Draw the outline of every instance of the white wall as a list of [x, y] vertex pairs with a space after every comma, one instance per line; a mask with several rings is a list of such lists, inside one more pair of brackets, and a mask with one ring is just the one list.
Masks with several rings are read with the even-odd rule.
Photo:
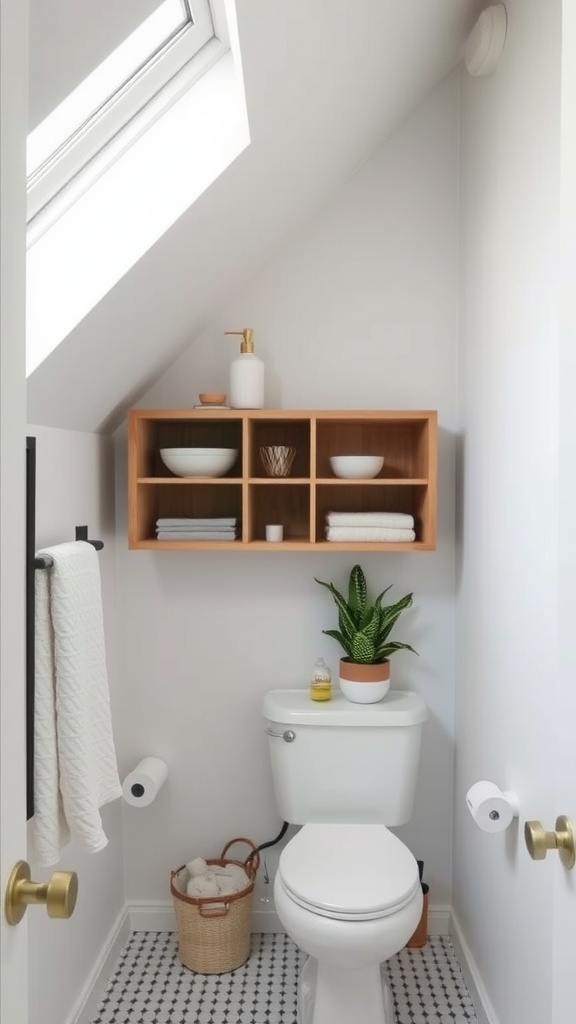
[[[75, 870], [79, 878], [79, 895], [75, 912], [69, 921], [51, 921], [42, 908], [35, 908], [27, 914], [30, 940], [30, 1001], [29, 1024], [63, 1024], [93, 971], [106, 939], [124, 906], [120, 805], [118, 801], [102, 809], [102, 819], [110, 844], [101, 852], [90, 857], [71, 844], [63, 850], [61, 864], [49, 869], [35, 864], [32, 841], [29, 850], [32, 877], [44, 880], [54, 870]], [[116, 544], [114, 533], [114, 476], [112, 440], [88, 434], [31, 426], [27, 433], [36, 437], [36, 548], [75, 539], [75, 525], [88, 525], [90, 538], [103, 540], [105, 545], [99, 556], [102, 585], [108, 671], [114, 722], [118, 719], [119, 680], [116, 635], [117, 607], [115, 592]]]
[[[359, 556], [374, 590], [392, 582], [397, 595], [413, 589], [416, 607], [403, 619], [402, 634], [421, 655], [397, 654], [392, 669], [398, 684], [419, 689], [430, 708], [415, 819], [401, 834], [425, 864], [433, 904], [446, 904], [450, 900], [453, 754], [454, 553], [454, 487], [457, 297], [457, 93], [455, 79], [445, 81], [292, 244], [266, 265], [143, 399], [142, 406], [193, 406], [200, 390], [228, 389], [228, 367], [237, 341], [223, 337], [224, 329], [255, 328], [256, 349], [266, 362], [268, 407], [437, 408], [441, 424], [438, 552], [415, 555], [389, 554]], [[246, 834], [259, 843], [275, 835], [280, 825], [273, 798], [260, 710], [264, 691], [275, 686], [306, 686], [315, 657], [323, 654], [336, 672], [339, 648], [321, 633], [333, 623], [332, 600], [314, 583], [314, 576], [344, 583], [355, 556], [335, 553], [283, 554], [132, 552], [120, 549], [119, 557], [124, 657], [120, 746], [123, 771], [145, 754], [158, 754], [170, 764], [170, 782], [148, 809], [123, 808], [128, 899], [135, 901], [168, 899], [168, 871], [196, 854], [215, 855], [230, 836]], [[124, 433], [118, 436], [118, 535], [126, 536]]]
[[456, 682], [457, 720], [454, 904], [461, 935], [480, 974], [495, 1023], [530, 1024], [551, 1020], [552, 873], [529, 861], [520, 828], [493, 837], [477, 831], [465, 807], [465, 792], [472, 782], [485, 777], [520, 794], [521, 818], [549, 820], [554, 808], [553, 700], [557, 675], [558, 500], [558, 315], [555, 277], [558, 257], [560, 67], [560, 0], [508, 0], [508, 40], [501, 64], [491, 78], [474, 80], [464, 76], [462, 87], [462, 303], [460, 384], [461, 464], [458, 643]]

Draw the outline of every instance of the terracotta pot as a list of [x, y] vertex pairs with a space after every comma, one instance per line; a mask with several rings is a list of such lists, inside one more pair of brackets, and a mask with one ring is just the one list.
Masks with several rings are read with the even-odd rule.
[[341, 658], [339, 665], [339, 674], [340, 688], [345, 697], [353, 703], [374, 703], [380, 701], [388, 691], [390, 684], [390, 664], [388, 660], [374, 664], [362, 664], [354, 662], [347, 658]]

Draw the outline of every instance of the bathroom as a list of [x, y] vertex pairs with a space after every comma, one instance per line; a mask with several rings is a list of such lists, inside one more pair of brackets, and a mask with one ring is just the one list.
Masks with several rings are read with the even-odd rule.
[[[169, 783], [146, 811], [112, 803], [103, 813], [110, 846], [92, 858], [71, 849], [61, 866], [78, 872], [82, 896], [70, 922], [51, 922], [37, 909], [28, 912], [29, 1012], [14, 1024], [77, 1024], [79, 1007], [112, 967], [129, 928], [140, 931], [170, 928], [169, 871], [190, 856], [216, 854], [233, 834], [264, 842], [279, 831], [260, 712], [263, 693], [272, 686], [303, 686], [319, 654], [335, 669], [338, 649], [321, 631], [332, 624], [332, 611], [313, 578], [343, 580], [352, 560], [344, 554], [129, 552], [126, 542], [126, 411], [130, 406], [187, 407], [204, 388], [226, 388], [232, 343], [223, 331], [251, 325], [267, 374], [266, 404], [271, 408], [437, 408], [440, 428], [437, 551], [430, 553], [369, 555], [361, 558], [370, 580], [415, 594], [406, 628], [420, 658], [399, 655], [393, 665], [401, 685], [419, 690], [429, 709], [414, 818], [398, 834], [426, 864], [431, 924], [439, 935], [451, 933], [481, 1024], [558, 1024], [568, 1008], [569, 950], [574, 948], [574, 879], [551, 852], [543, 864], [530, 861], [521, 835], [524, 819], [538, 819], [551, 829], [557, 814], [576, 814], [570, 780], [576, 767], [567, 729], [574, 716], [569, 614], [574, 605], [573, 483], [568, 468], [574, 429], [569, 343], [575, 317], [556, 282], [561, 212], [574, 209], [570, 149], [560, 106], [576, 102], [568, 47], [576, 43], [567, 3], [510, 0], [506, 50], [495, 75], [475, 81], [457, 69], [439, 82], [388, 136], [360, 154], [354, 138], [331, 178], [302, 127], [316, 189], [304, 187], [303, 151], [282, 151], [293, 185], [285, 223], [268, 239], [266, 221], [257, 219], [260, 250], [247, 229], [260, 208], [231, 209], [251, 167], [238, 160], [30, 378], [27, 389], [27, 431], [37, 437], [37, 546], [68, 540], [79, 522], [105, 541], [100, 555], [113, 718], [121, 775], [151, 751], [169, 763]], [[483, 776], [520, 795], [520, 824], [497, 837], [475, 829], [464, 803], [467, 786]], [[284, 47], [271, 13], [252, 0], [246, 6], [243, 44], [257, 52], [255, 73], [270, 78]], [[247, 244], [247, 274], [218, 263], [234, 215], [230, 257]], [[197, 276], [209, 294], [198, 315], [189, 284]], [[276, 201], [268, 179], [253, 190], [265, 209]], [[305, 5], [297, 3], [281, 29], [295, 33]], [[203, 260], [222, 286], [213, 293], [200, 269]], [[526, 650], [526, 636], [538, 636], [538, 648]], [[169, 339], [174, 354], [168, 365], [162, 358]], [[259, 33], [266, 33], [267, 48], [254, 45]], [[337, 145], [327, 131], [323, 146]]]

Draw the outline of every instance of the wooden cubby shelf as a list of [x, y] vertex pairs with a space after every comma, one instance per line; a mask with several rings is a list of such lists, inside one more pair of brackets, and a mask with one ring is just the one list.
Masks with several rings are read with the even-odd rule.
[[[435, 411], [390, 411], [158, 409], [132, 409], [129, 414], [128, 472], [129, 548], [153, 550], [328, 550], [431, 551], [436, 547], [437, 469], [437, 415]], [[326, 541], [325, 532], [326, 514], [330, 512], [406, 512], [414, 517], [416, 540], [409, 542]], [[164, 466], [159, 453], [162, 447], [233, 447], [239, 452], [235, 463], [225, 477], [176, 477]], [[231, 541], [157, 541], [156, 520], [161, 517], [211, 518], [236, 517], [239, 535]], [[341, 479], [334, 476], [330, 466], [330, 455], [380, 454], [386, 461], [375, 479]], [[262, 445], [291, 445], [297, 450], [289, 477], [271, 477], [266, 474], [258, 453]], [[283, 523], [284, 539], [281, 543], [265, 542], [266, 523]]]

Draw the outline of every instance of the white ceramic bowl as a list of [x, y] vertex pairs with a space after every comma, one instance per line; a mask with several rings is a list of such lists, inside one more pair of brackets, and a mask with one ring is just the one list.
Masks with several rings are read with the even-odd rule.
[[164, 448], [159, 450], [162, 460], [168, 469], [178, 476], [185, 477], [205, 476], [214, 477], [224, 476], [233, 465], [238, 455], [238, 449], [218, 448]]
[[382, 468], [384, 461], [384, 457], [376, 455], [339, 455], [330, 457], [330, 463], [332, 471], [336, 477], [347, 479], [360, 478], [368, 479], [376, 477]]

